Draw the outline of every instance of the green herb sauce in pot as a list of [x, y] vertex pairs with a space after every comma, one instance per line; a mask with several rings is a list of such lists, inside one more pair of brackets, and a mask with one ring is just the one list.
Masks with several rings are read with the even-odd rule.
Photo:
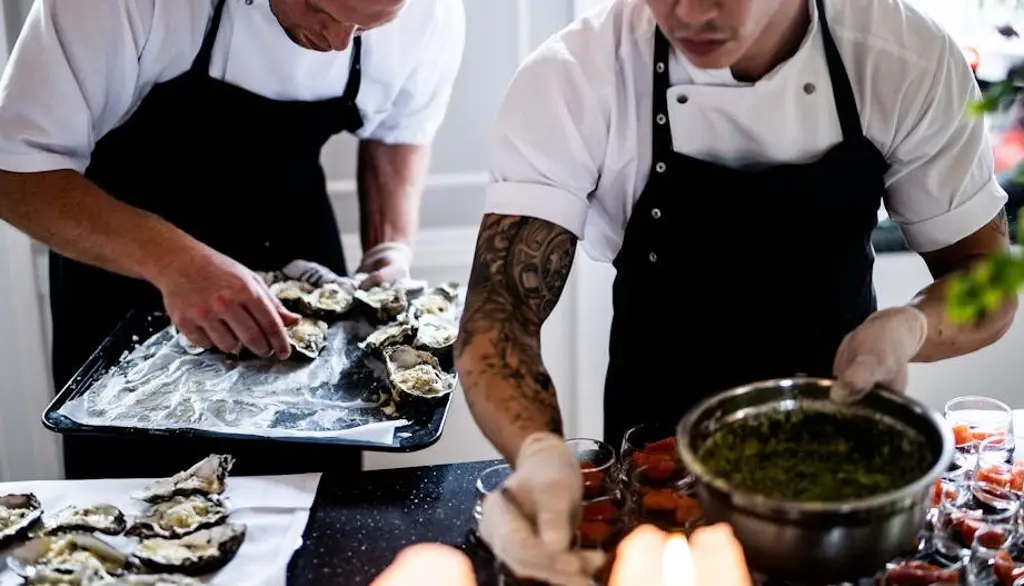
[[794, 410], [759, 414], [724, 426], [713, 433], [700, 447], [697, 455], [712, 474], [735, 488], [779, 499], [802, 501], [842, 501], [869, 497], [901, 488], [921, 477], [932, 466], [932, 456], [924, 440], [890, 424], [866, 416], [807, 410]]

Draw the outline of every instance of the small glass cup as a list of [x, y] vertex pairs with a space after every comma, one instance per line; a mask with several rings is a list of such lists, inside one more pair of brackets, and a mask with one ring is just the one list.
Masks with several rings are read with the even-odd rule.
[[1011, 450], [1007, 448], [1005, 438], [1001, 436], [994, 436], [981, 441], [977, 446], [975, 453], [976, 464], [973, 472], [975, 480], [1007, 488], [1020, 496], [1024, 492], [1024, 461], [1012, 461], [1013, 454]]
[[972, 470], [975, 465], [975, 456], [978, 444], [983, 440], [996, 435], [1006, 438], [1005, 446], [1012, 452], [1014, 445], [1014, 436], [1012, 410], [1005, 403], [992, 398], [977, 396], [966, 396], [953, 399], [946, 403], [943, 414], [953, 429], [959, 464]]
[[962, 562], [958, 562], [951, 565], [939, 565], [928, 559], [908, 559], [889, 563], [884, 570], [880, 586], [915, 586], [926, 583], [930, 586], [959, 586]]
[[483, 471], [478, 477], [475, 484], [477, 495], [477, 500], [473, 510], [474, 519], [478, 527], [482, 517], [483, 509], [483, 501], [488, 495], [504, 486], [504, 484], [512, 472], [511, 466], [507, 463], [493, 466]]
[[934, 537], [935, 546], [938, 552], [946, 556], [959, 559], [969, 556], [977, 532], [986, 525], [1012, 525], [1015, 521], [1020, 508], [1020, 498], [1010, 490], [986, 483], [968, 480], [957, 487], [956, 491], [943, 495], [938, 511]]
[[583, 474], [584, 498], [588, 499], [611, 495], [615, 488], [618, 464], [615, 451], [611, 446], [598, 440], [586, 438], [574, 438], [566, 440], [566, 444], [577, 456]]
[[636, 426], [627, 431], [623, 438], [620, 450], [620, 480], [624, 483], [629, 483], [636, 469], [642, 467], [656, 465], [660, 466], [667, 475], [674, 473], [675, 468], [682, 468], [682, 463], [676, 447], [675, 430], [670, 426], [653, 423], [649, 423]]
[[688, 535], [704, 523], [701, 506], [695, 495], [695, 479], [679, 466], [672, 475], [666, 476], [658, 465], [639, 468], [634, 471], [629, 486], [633, 525], [650, 524], [668, 532], [679, 532]]
[[976, 586], [1010, 586], [1019, 578], [1024, 575], [1024, 566], [1017, 563], [1013, 558], [1011, 552], [1016, 543], [1017, 533], [1015, 526], [1003, 524], [1004, 525], [987, 525], [979, 529], [975, 535], [966, 567], [967, 583]]
[[611, 494], [586, 500], [582, 503], [580, 521], [578, 528], [578, 544], [581, 549], [599, 549], [606, 552], [614, 551], [625, 534], [627, 526], [627, 509], [628, 499], [622, 491], [616, 491]]

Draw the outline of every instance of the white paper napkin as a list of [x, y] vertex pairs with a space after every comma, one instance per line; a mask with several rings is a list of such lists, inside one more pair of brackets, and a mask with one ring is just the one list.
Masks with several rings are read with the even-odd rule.
[[[301, 541], [320, 480], [321, 474], [255, 477], [229, 477], [225, 497], [231, 510], [230, 521], [245, 524], [248, 528], [246, 538], [236, 557], [225, 568], [202, 580], [212, 586], [281, 586], [285, 584], [287, 565]], [[43, 481], [0, 483], [0, 494], [33, 493], [39, 498], [46, 512], [51, 513], [70, 505], [86, 506], [96, 504], [111, 504], [120, 508], [131, 522], [147, 505], [128, 496], [151, 482], [144, 479], [112, 480]], [[0, 575], [0, 586], [19, 586], [23, 581], [8, 569], [4, 561]], [[98, 536], [128, 553], [136, 541], [130, 538]]]

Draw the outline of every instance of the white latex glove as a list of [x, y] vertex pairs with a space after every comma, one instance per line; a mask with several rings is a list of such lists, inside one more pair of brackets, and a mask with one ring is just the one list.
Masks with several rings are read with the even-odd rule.
[[506, 482], [503, 490], [496, 491], [485, 497], [480, 527], [481, 536], [495, 554], [517, 577], [538, 580], [557, 586], [588, 586], [604, 560], [604, 553], [595, 551], [574, 551], [570, 549], [575, 536], [583, 490], [581, 472], [576, 456], [559, 436], [548, 432], [538, 432], [528, 437], [520, 448], [515, 469]]
[[908, 365], [924, 343], [928, 330], [927, 317], [919, 310], [908, 305], [879, 311], [872, 315], [860, 326], [847, 335], [839, 347], [834, 363], [834, 373], [837, 380], [831, 391], [831, 399], [841, 403], [848, 403], [858, 400], [877, 386], [900, 393], [905, 392], [908, 380]]
[[360, 283], [360, 287], [366, 289], [383, 283], [394, 284], [409, 280], [411, 266], [413, 258], [413, 251], [408, 245], [397, 242], [386, 242], [377, 245], [366, 251], [357, 271], [359, 273], [368, 273], [368, 277]]
[[287, 279], [303, 281], [317, 287], [321, 287], [325, 284], [332, 283], [345, 286], [346, 285], [353, 287], [358, 283], [357, 279], [339, 276], [328, 268], [320, 264], [304, 260], [294, 260], [283, 268], [281, 272]]
[[451, 547], [436, 543], [413, 545], [402, 550], [391, 564], [370, 586], [477, 586], [472, 565], [464, 554]]

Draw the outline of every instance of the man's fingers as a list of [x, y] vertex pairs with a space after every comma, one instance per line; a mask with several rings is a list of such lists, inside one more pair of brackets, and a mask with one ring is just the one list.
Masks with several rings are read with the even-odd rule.
[[186, 325], [182, 324], [177, 326], [180, 334], [184, 336], [187, 341], [193, 345], [203, 348], [208, 349], [215, 347], [213, 342], [200, 327], [195, 326], [191, 322]]
[[881, 372], [882, 368], [877, 359], [871, 356], [862, 355], [856, 357], [853, 362], [841, 372], [837, 373], [838, 380], [833, 384], [830, 394], [830, 398], [838, 403], [845, 404], [857, 401], [869, 392], [880, 380], [884, 380], [886, 374]]
[[391, 565], [370, 586], [446, 586], [475, 584], [475, 576], [472, 565], [467, 557], [456, 549], [440, 544], [417, 544], [402, 550]]
[[266, 357], [270, 355], [271, 347], [261, 328], [252, 314], [247, 310], [246, 306], [232, 304], [225, 309], [222, 316], [235, 335], [245, 347], [258, 356]]
[[567, 508], [561, 501], [566, 500], [561, 498], [554, 498], [549, 501], [544, 501], [537, 503], [538, 507], [536, 522], [538, 536], [547, 549], [559, 552], [568, 550], [576, 533], [576, 526], [573, 522], [574, 511]]
[[359, 283], [359, 288], [365, 290], [380, 285], [386, 281], [381, 271], [374, 271]]
[[256, 322], [269, 345], [267, 356], [271, 354], [283, 359], [287, 358], [290, 354], [291, 348], [285, 328], [285, 324], [279, 311], [284, 309], [276, 298], [268, 293], [261, 292], [258, 296], [247, 304], [246, 308]]
[[227, 354], [235, 354], [239, 349], [240, 343], [227, 324], [218, 318], [212, 318], [201, 323], [200, 326], [205, 334], [219, 350]]

